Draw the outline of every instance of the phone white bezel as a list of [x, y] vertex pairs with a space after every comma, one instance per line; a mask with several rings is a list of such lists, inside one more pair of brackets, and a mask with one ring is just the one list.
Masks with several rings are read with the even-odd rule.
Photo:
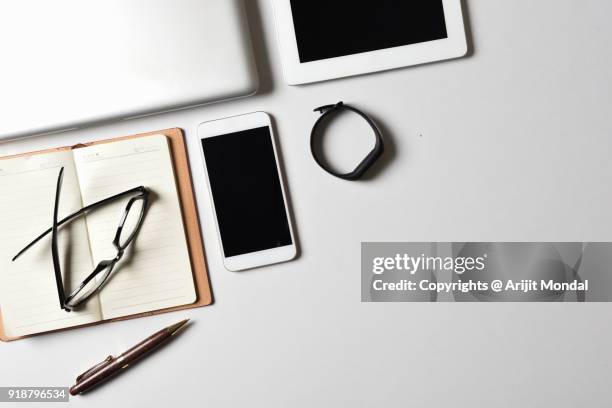
[[[275, 133], [272, 125], [270, 116], [264, 112], [256, 112], [202, 123], [198, 126], [198, 147], [200, 151], [209, 196], [216, 226], [218, 240], [223, 257], [224, 266], [231, 271], [239, 271], [257, 267], [291, 260], [297, 255], [297, 248], [292, 223], [292, 219], [287, 200], [284, 178], [279, 164]], [[285, 208], [288, 220], [292, 243], [291, 245], [230, 257], [225, 254], [209, 178], [207, 165], [201, 140], [209, 138], [265, 126], [269, 127], [277, 169], [279, 175]]]
[[467, 44], [461, 4], [461, 0], [442, 0], [443, 2], [448, 38], [439, 40], [385, 49], [316, 61], [304, 63], [300, 62], [296, 36], [291, 8], [290, 0], [273, 0], [279, 47], [285, 78], [290, 85], [295, 85], [322, 81], [416, 65], [437, 61], [461, 57], [467, 53]]

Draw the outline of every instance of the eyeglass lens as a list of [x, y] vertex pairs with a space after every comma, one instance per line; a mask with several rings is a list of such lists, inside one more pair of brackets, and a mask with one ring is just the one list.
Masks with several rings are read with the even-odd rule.
[[68, 298], [66, 304], [70, 307], [74, 307], [83, 302], [98, 290], [104, 283], [107, 280], [111, 273], [115, 264], [115, 261], [106, 261], [101, 263], [97, 269], [92, 275], [95, 275], [82, 286], [73, 291]]
[[145, 201], [144, 197], [136, 197], [129, 202], [121, 222], [120, 225], [117, 238], [117, 242], [120, 250], [124, 250], [133, 240], [141, 224], [145, 209]]

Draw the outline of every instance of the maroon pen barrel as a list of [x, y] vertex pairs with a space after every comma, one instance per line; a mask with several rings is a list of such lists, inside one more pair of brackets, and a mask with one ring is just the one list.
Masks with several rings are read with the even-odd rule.
[[87, 391], [93, 387], [109, 379], [140, 359], [172, 337], [171, 332], [167, 329], [163, 329], [134, 346], [110, 362], [91, 374], [85, 376], [69, 389], [71, 395], [76, 395]]

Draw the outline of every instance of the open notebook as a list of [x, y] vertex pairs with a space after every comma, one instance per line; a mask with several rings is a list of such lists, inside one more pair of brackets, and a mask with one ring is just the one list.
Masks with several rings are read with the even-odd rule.
[[[0, 160], [0, 191], [4, 192], [0, 205], [0, 308], [4, 338], [12, 338], [182, 306], [195, 304], [202, 289], [202, 277], [194, 281], [191, 264], [189, 236], [183, 219], [181, 198], [176, 181], [170, 139], [162, 133], [98, 144]], [[77, 311], [69, 312], [60, 309], [52, 263], [49, 235], [13, 263], [12, 258], [22, 247], [51, 225], [56, 182], [60, 167], [64, 167], [64, 179], [60, 201], [60, 219], [86, 205], [137, 186], [146, 186], [150, 191], [150, 206], [139, 234], [101, 291]], [[66, 293], [70, 293], [101, 260], [113, 258], [116, 254], [112, 240], [129, 197], [88, 214], [59, 231], [59, 241]], [[202, 305], [210, 303], [210, 292], [205, 275], [206, 286]]]

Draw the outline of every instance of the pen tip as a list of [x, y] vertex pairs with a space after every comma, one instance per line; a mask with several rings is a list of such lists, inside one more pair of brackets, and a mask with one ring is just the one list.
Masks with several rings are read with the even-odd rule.
[[168, 327], [167, 329], [170, 334], [173, 335], [175, 334], [187, 324], [190, 320], [191, 319], [185, 319], [181, 321]]

